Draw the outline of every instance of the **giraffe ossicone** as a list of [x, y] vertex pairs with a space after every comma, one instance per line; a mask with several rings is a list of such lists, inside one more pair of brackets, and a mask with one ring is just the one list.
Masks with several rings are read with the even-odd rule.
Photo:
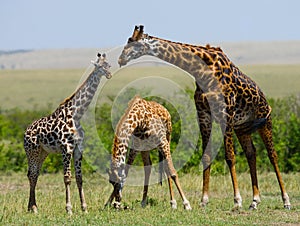
[[37, 120], [27, 127], [24, 136], [24, 148], [27, 156], [28, 164], [28, 171], [27, 176], [29, 180], [30, 188], [30, 192], [28, 206], [28, 211], [37, 212], [37, 208], [35, 190], [40, 170], [45, 159], [49, 153], [58, 153], [62, 154], [63, 161], [64, 179], [66, 194], [66, 209], [67, 213], [72, 214], [72, 208], [70, 194], [71, 172], [71, 159], [74, 158], [74, 164], [77, 187], [78, 187], [82, 211], [87, 212], [87, 207], [82, 186], [82, 174], [81, 165], [83, 150], [84, 131], [80, 124], [80, 121], [83, 115], [87, 110], [95, 94], [101, 79], [104, 75], [109, 80], [112, 76], [109, 70], [110, 66], [106, 59], [105, 54], [98, 54], [94, 66], [93, 70], [88, 77], [72, 95], [64, 100], [52, 114]]

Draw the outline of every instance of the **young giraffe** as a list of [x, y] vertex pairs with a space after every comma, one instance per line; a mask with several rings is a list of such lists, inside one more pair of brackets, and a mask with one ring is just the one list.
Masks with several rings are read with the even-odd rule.
[[83, 145], [84, 132], [80, 124], [80, 120], [90, 104], [100, 82], [101, 77], [105, 75], [107, 79], [111, 79], [111, 73], [107, 70], [111, 67], [107, 62], [104, 53], [102, 56], [98, 53], [98, 59], [93, 63], [95, 67], [88, 77], [83, 83], [69, 98], [65, 99], [53, 113], [47, 116], [33, 122], [26, 130], [24, 136], [24, 146], [28, 161], [28, 177], [30, 185], [30, 194], [28, 206], [28, 211], [37, 212], [37, 207], [35, 195], [35, 189], [41, 167], [43, 162], [49, 153], [57, 153], [62, 154], [64, 173], [64, 180], [66, 192], [66, 211], [70, 214], [72, 214], [72, 209], [70, 197], [71, 171], [71, 159], [73, 154], [74, 160], [74, 165], [77, 185], [81, 202], [81, 207], [84, 212], [87, 211], [87, 207], [82, 186], [82, 179], [81, 164], [83, 149], [82, 143]]
[[211, 142], [210, 137], [212, 126], [212, 120], [216, 120], [220, 124], [224, 136], [225, 156], [231, 175], [234, 193], [234, 200], [235, 208], [240, 208], [242, 205], [242, 199], [238, 188], [238, 184], [236, 176], [234, 147], [233, 142], [233, 132], [235, 132], [242, 147], [246, 155], [251, 175], [253, 194], [253, 200], [249, 209], [256, 209], [260, 201], [256, 169], [256, 151], [251, 137], [251, 133], [257, 130], [262, 138], [268, 152], [268, 156], [274, 168], [281, 191], [282, 198], [285, 208], [290, 209], [290, 204], [288, 195], [285, 189], [278, 165], [277, 155], [273, 145], [272, 134], [271, 107], [269, 106], [263, 93], [256, 83], [239, 70], [229, 59], [219, 47], [201, 46], [180, 43], [162, 39], [148, 35], [143, 33], [143, 26], [136, 26], [133, 33], [132, 37], [130, 37], [119, 58], [119, 66], [125, 65], [130, 61], [145, 55], [153, 56], [176, 66], [186, 71], [195, 78], [196, 86], [196, 90], [194, 96], [198, 117], [198, 122], [202, 136], [203, 160], [204, 167], [203, 178], [203, 188], [202, 192], [201, 205], [205, 206], [209, 200], [208, 196], [211, 159]]
[[[121, 192], [125, 182], [128, 170], [125, 165], [126, 155], [130, 139], [139, 139], [148, 143], [151, 144], [151, 149], [157, 148], [162, 155], [164, 160], [164, 169], [167, 175], [169, 184], [169, 189], [171, 201], [170, 201], [172, 208], [176, 208], [177, 206], [171, 185], [171, 179], [174, 181], [183, 201], [184, 208], [187, 210], [191, 209], [190, 203], [186, 198], [180, 185], [177, 173], [173, 165], [171, 155], [170, 149], [171, 131], [172, 133], [171, 117], [168, 111], [161, 105], [153, 101], [147, 101], [137, 96], [129, 102], [127, 110], [118, 123], [115, 134], [112, 151], [111, 168], [109, 172], [109, 181], [115, 187], [106, 205], [110, 205], [115, 197], [115, 207], [119, 209], [122, 196]], [[141, 151], [145, 158], [149, 160], [149, 150], [147, 151]], [[133, 151], [135, 151], [136, 146], [133, 144]]]

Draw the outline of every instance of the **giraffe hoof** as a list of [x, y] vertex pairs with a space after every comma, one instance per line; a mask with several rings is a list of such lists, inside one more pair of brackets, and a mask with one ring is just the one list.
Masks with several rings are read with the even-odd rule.
[[203, 208], [205, 208], [206, 207], [208, 203], [204, 202], [200, 202], [199, 206]]
[[257, 210], [257, 207], [252, 205], [252, 203], [249, 207], [249, 210], [252, 211], [253, 210]]
[[202, 199], [201, 197], [201, 201], [199, 205], [199, 206], [203, 208], [206, 207], [209, 202], [209, 199], [207, 195], [203, 195]]
[[253, 201], [249, 207], [249, 210], [255, 210], [259, 209], [257, 208], [259, 203], [260, 203], [260, 199], [259, 201], [257, 200], [253, 200]]
[[142, 201], [141, 203], [141, 207], [144, 208], [147, 206], [147, 202]]
[[171, 200], [170, 202], [172, 210], [173, 209], [177, 209], [177, 204], [176, 200]]
[[113, 207], [118, 210], [121, 209], [121, 203], [119, 202], [115, 202], [114, 204], [113, 202]]
[[34, 213], [35, 214], [39, 213], [38, 212], [37, 206], [33, 206], [29, 208], [28, 207], [28, 211]]
[[184, 209], [187, 210], [192, 210], [192, 209], [190, 205], [190, 203], [185, 203], [184, 205]]
[[184, 209], [187, 210], [191, 210], [192, 209], [190, 205], [190, 202], [187, 200], [186, 199], [183, 203]]
[[66, 211], [68, 215], [72, 215], [73, 214], [72, 211], [72, 207], [68, 206], [66, 207]]
[[87, 205], [84, 205], [80, 208], [82, 208], [82, 212], [87, 213], [88, 213], [87, 209]]
[[126, 206], [123, 207], [124, 210], [129, 210], [130, 208], [130, 207], [126, 205]]
[[284, 208], [288, 210], [291, 210], [291, 205], [284, 205]]
[[89, 214], [88, 213], [87, 209], [81, 211], [85, 214]]

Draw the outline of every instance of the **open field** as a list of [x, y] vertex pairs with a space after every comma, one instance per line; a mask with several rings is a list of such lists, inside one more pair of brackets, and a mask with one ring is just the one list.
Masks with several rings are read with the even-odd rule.
[[[113, 65], [113, 66], [117, 64], [117, 60], [123, 48], [123, 42], [122, 45], [109, 48], [90, 48], [58, 49], [19, 50], [5, 51], [0, 51], [0, 69], [51, 69], [74, 68], [85, 68], [90, 61], [95, 58], [97, 52], [103, 53], [107, 53], [109, 60]], [[232, 42], [210, 43], [211, 46], [220, 46], [232, 61], [237, 65], [253, 65], [257, 64], [262, 65], [289, 64], [299, 64], [300, 60], [300, 40], [295, 40], [293, 41], [253, 42]], [[206, 43], [192, 43], [198, 45], [206, 45]]]
[[27, 207], [29, 188], [26, 173], [0, 175], [0, 225], [134, 225], [249, 225], [299, 225], [300, 219], [300, 196], [299, 173], [283, 175], [292, 205], [292, 210], [288, 211], [283, 208], [278, 184], [274, 173], [259, 174], [259, 180], [262, 202], [256, 211], [249, 211], [248, 206], [251, 201], [251, 186], [249, 173], [237, 175], [243, 200], [243, 209], [238, 212], [232, 212], [233, 202], [233, 192], [229, 175], [212, 176], [211, 181], [211, 190], [210, 203], [205, 209], [198, 206], [201, 192], [202, 176], [191, 174], [180, 176], [182, 186], [193, 208], [189, 213], [183, 210], [177, 190], [175, 194], [178, 204], [178, 210], [171, 210], [169, 203], [169, 198], [166, 181], [163, 186], [151, 185], [149, 189], [149, 205], [144, 209], [139, 206], [142, 195], [142, 187], [125, 186], [123, 193], [123, 202], [130, 206], [129, 210], [119, 211], [103, 208], [113, 187], [102, 177], [98, 175], [84, 175], [84, 186], [89, 214], [82, 214], [78, 194], [74, 179], [71, 187], [73, 210], [73, 216], [67, 216], [65, 212], [65, 194], [62, 173], [56, 174], [50, 174], [40, 176], [37, 187], [37, 202], [40, 213], [36, 215], [27, 213]]
[[[40, 177], [37, 187], [37, 200], [40, 211], [38, 215], [27, 213], [27, 207], [29, 188], [26, 173], [8, 173], [4, 175], [3, 171], [0, 175], [0, 225], [133, 225], [251, 225], [299, 225], [300, 219], [300, 173], [283, 174], [283, 176], [293, 207], [291, 211], [284, 210], [280, 195], [279, 187], [274, 173], [266, 173], [259, 175], [259, 179], [262, 201], [257, 211], [249, 211], [247, 208], [251, 201], [251, 185], [249, 173], [238, 174], [238, 178], [241, 192], [244, 202], [244, 208], [238, 212], [232, 212], [233, 202], [233, 192], [229, 174], [223, 175], [216, 175], [211, 178], [211, 195], [209, 205], [203, 209], [198, 206], [201, 193], [202, 173], [181, 175], [180, 180], [184, 190], [191, 203], [193, 210], [189, 212], [183, 210], [177, 191], [178, 210], [171, 210], [169, 204], [169, 197], [166, 183], [161, 187], [157, 185], [152, 185], [149, 190], [149, 204], [145, 210], [141, 208], [139, 202], [142, 196], [142, 187], [130, 186], [125, 186], [123, 200], [131, 208], [127, 211], [118, 211], [111, 209], [102, 209], [112, 189], [108, 181], [97, 174], [84, 174], [84, 187], [89, 210], [89, 214], [82, 214], [76, 184], [73, 178], [72, 187], [72, 201], [74, 213], [72, 217], [65, 215], [65, 194], [62, 173], [56, 174], [45, 174]], [[0, 101], [2, 110], [16, 108], [26, 109], [30, 110], [40, 108], [55, 109], [61, 101], [70, 95], [87, 75], [84, 69], [44, 69], [40, 70], [0, 70]], [[178, 69], [169, 67], [144, 68], [140, 66], [135, 68], [128, 67], [116, 71], [111, 81], [104, 79], [99, 90], [98, 102], [106, 101], [120, 93], [125, 87], [138, 86], [142, 89], [147, 89], [153, 85], [161, 88], [165, 87], [163, 81], [184, 89], [194, 89], [193, 79]], [[300, 64], [296, 65], [252, 65], [240, 67], [244, 72], [256, 81], [266, 94], [268, 98], [281, 98], [292, 94], [300, 96]], [[158, 92], [170, 92], [167, 89]], [[224, 163], [224, 168], [228, 167]]]
[[[0, 101], [2, 110], [17, 107], [26, 109], [51, 107], [54, 108], [62, 101], [72, 93], [87, 74], [84, 69], [57, 69], [53, 70], [4, 70], [0, 71]], [[292, 94], [299, 95], [300, 91], [300, 65], [253, 65], [251, 66], [244, 66], [240, 68], [255, 81], [259, 84], [268, 97], [278, 98]], [[140, 67], [133, 68], [129, 67], [116, 71], [113, 78], [109, 80], [103, 79], [102, 87], [100, 92], [101, 100], [111, 96], [116, 96], [122, 88], [135, 83], [137, 79], [155, 76], [166, 78], [176, 83], [180, 87], [184, 89], [188, 87], [194, 90], [194, 83], [192, 78], [178, 69], [169, 66], [165, 67], [144, 68]], [[149, 81], [147, 81], [146, 87], [148, 86]], [[156, 81], [153, 79], [154, 86]]]

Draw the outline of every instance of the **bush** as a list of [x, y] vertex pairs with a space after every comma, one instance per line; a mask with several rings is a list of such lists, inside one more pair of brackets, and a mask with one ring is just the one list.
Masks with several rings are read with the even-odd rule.
[[[269, 102], [273, 109], [272, 113], [273, 125], [273, 134], [274, 146], [278, 154], [279, 160], [279, 166], [282, 172], [300, 172], [300, 108], [299, 99], [293, 96], [280, 99], [269, 99]], [[26, 172], [27, 168], [27, 161], [25, 152], [23, 146], [23, 135], [27, 126], [37, 119], [50, 113], [47, 109], [38, 110], [36, 109], [23, 111], [17, 108], [10, 110], [0, 110], [0, 171], [19, 171]], [[97, 140], [94, 139], [95, 135], [89, 125], [82, 124], [85, 131], [85, 141], [83, 159], [83, 168], [84, 172], [94, 172], [99, 169], [102, 171], [109, 167], [109, 160], [114, 132], [112, 124], [111, 113], [112, 105], [108, 102], [96, 108]], [[171, 149], [174, 150], [177, 146], [183, 132], [192, 132], [194, 131], [183, 131], [180, 116], [180, 106], [174, 106], [170, 103], [160, 98], [148, 96], [148, 99], [153, 99], [164, 105], [169, 111], [172, 116], [173, 127]], [[180, 158], [189, 160], [182, 169], [182, 172], [194, 171], [199, 172], [199, 166], [201, 163], [202, 150], [194, 147], [187, 143], [179, 149], [182, 150], [179, 154]], [[262, 141], [256, 132], [253, 136], [254, 144], [257, 150], [257, 167], [259, 171], [273, 171], [273, 168], [269, 161], [267, 152]], [[48, 156], [43, 165], [42, 172], [47, 173], [55, 173], [62, 170], [62, 156], [53, 154]], [[227, 167], [224, 167], [224, 148], [222, 145], [212, 165], [212, 174], [216, 174], [223, 173], [228, 171]], [[240, 172], [248, 171], [249, 169], [245, 156], [235, 137], [235, 148], [237, 163], [237, 171]], [[124, 98], [125, 102], [133, 97], [135, 92], [131, 91]], [[151, 157], [154, 162], [159, 160], [157, 152], [152, 152]], [[143, 164], [139, 156], [134, 164]], [[116, 118], [120, 117], [123, 113], [125, 109], [119, 109], [119, 114]], [[201, 136], [199, 140], [197, 147], [201, 147]], [[192, 118], [187, 118], [191, 123], [195, 123]], [[92, 162], [86, 157], [93, 156]], [[215, 138], [222, 140], [222, 136]], [[191, 151], [195, 154], [190, 155]], [[99, 164], [105, 162], [106, 164]], [[184, 129], [189, 130], [189, 128]]]

